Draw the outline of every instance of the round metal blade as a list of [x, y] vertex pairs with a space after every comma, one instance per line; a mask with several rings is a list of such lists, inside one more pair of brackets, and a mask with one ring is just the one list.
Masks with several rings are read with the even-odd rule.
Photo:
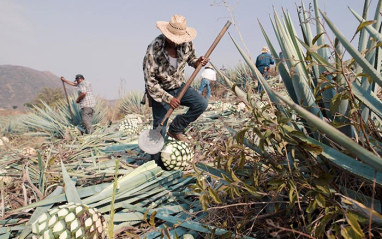
[[138, 140], [138, 144], [140, 148], [140, 149], [149, 154], [155, 154], [160, 152], [164, 145], [164, 139], [160, 133], [160, 130], [154, 129], [156, 130], [150, 129], [152, 130], [145, 130], [140, 133]]

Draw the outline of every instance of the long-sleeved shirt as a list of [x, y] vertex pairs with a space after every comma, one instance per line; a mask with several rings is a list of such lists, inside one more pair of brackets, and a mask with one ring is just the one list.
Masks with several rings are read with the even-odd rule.
[[257, 57], [256, 62], [256, 66], [261, 73], [264, 74], [264, 70], [266, 66], [268, 68], [271, 67], [269, 66], [274, 64], [274, 61], [272, 57], [269, 53], [262, 53]]
[[165, 48], [165, 35], [159, 35], [148, 47], [143, 62], [143, 69], [146, 88], [151, 97], [156, 101], [170, 103], [173, 96], [165, 91], [168, 90], [179, 88], [185, 80], [184, 70], [187, 62], [192, 67], [196, 68], [196, 63], [198, 59], [195, 55], [195, 51], [192, 42], [187, 42], [177, 46], [177, 61], [178, 65], [177, 68], [173, 67], [170, 63], [168, 52]]
[[83, 80], [80, 84], [77, 85], [78, 89], [78, 95], [80, 95], [82, 93], [86, 93], [85, 97], [80, 101], [80, 108], [88, 107], [93, 108], [94, 108], [96, 104], [96, 101], [91, 87], [91, 83], [88, 81]]
[[216, 73], [213, 69], [207, 68], [203, 71], [203, 72], [201, 76], [202, 78], [212, 81], [216, 81]]

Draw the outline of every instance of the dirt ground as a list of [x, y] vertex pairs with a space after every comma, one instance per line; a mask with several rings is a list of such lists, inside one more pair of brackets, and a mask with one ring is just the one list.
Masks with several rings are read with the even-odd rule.
[[20, 115], [25, 114], [25, 111], [14, 109], [4, 109], [0, 108], [0, 116], [9, 116]]

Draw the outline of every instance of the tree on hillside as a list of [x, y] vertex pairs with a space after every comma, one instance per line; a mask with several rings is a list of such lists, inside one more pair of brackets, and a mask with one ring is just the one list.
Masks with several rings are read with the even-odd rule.
[[54, 106], [60, 100], [65, 98], [65, 96], [62, 89], [60, 87], [56, 88], [44, 87], [37, 95], [35, 99], [31, 102], [25, 103], [24, 105], [29, 108], [33, 105], [37, 105], [39, 107], [43, 107], [42, 101], [46, 103], [46, 104], [50, 106]]

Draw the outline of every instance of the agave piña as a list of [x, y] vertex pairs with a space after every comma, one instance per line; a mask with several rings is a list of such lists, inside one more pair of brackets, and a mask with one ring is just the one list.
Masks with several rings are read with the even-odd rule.
[[181, 141], [169, 141], [164, 147], [161, 152], [161, 158], [163, 163], [167, 170], [184, 170], [189, 164], [192, 160], [194, 155], [192, 150], [189, 144], [185, 142]]
[[94, 209], [82, 204], [69, 203], [64, 205], [56, 207], [41, 215], [32, 225], [32, 233], [34, 234], [33, 238], [58, 238], [62, 239], [77, 238], [85, 238], [99, 239], [106, 238], [107, 226], [105, 219], [94, 207]]

